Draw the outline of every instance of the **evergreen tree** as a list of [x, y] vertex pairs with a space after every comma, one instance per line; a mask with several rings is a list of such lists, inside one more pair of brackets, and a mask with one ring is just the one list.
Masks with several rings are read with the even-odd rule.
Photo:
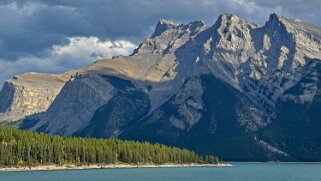
[[219, 159], [217, 157], [208, 155], [204, 157], [198, 155], [194, 152], [184, 149], [180, 149], [159, 144], [151, 144], [147, 142], [122, 141], [117, 139], [78, 138], [55, 136], [51, 136], [34, 132], [22, 131], [17, 129], [6, 127], [0, 127], [0, 166], [28, 166], [51, 164], [63, 165], [64, 164], [114, 164], [118, 163], [139, 164], [153, 164], [176, 163], [180, 163], [184, 164], [191, 163], [219, 163]]

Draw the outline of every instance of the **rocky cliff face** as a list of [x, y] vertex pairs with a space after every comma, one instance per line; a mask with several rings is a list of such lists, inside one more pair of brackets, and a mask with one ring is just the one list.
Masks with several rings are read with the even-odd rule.
[[[8, 81], [0, 94], [2, 118], [9, 114], [22, 115], [11, 120], [17, 120], [27, 116], [22, 122], [21, 127], [52, 134], [101, 137], [115, 137], [164, 143], [189, 148], [205, 154], [212, 153], [229, 160], [319, 160], [321, 135], [317, 130], [321, 129], [318, 110], [320, 106], [321, 51], [321, 28], [296, 20], [292, 20], [272, 14], [266, 24], [261, 26], [230, 14], [222, 14], [213, 26], [206, 26], [201, 20], [180, 25], [164, 20], [159, 21], [152, 36], [144, 40], [131, 56], [118, 56], [111, 59], [98, 60], [91, 66], [69, 73], [69, 78], [57, 81], [62, 75], [55, 75], [54, 81], [45, 81], [27, 78]], [[18, 85], [28, 82], [28, 86], [17, 89]]]
[[5, 83], [0, 94], [0, 120], [1, 124], [10, 124], [22, 119], [27, 116], [38, 113], [45, 112], [54, 100], [59, 93], [68, 77], [67, 76], [47, 74], [31, 73], [28, 73], [16, 76], [9, 80]]
[[89, 122], [97, 109], [106, 103], [112, 97], [113, 91], [113, 87], [101, 77], [95, 74], [88, 74], [84, 75], [80, 75], [68, 81], [55, 100], [50, 106], [46, 112], [38, 116], [39, 122], [31, 128], [47, 133], [54, 134], [70, 135], [81, 128]]

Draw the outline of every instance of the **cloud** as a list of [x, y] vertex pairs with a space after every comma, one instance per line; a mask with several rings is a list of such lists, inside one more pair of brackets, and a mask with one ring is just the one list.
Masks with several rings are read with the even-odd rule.
[[69, 44], [61, 46], [62, 45], [54, 45], [52, 48], [52, 54], [51, 58], [56, 57], [62, 58], [68, 56], [79, 59], [91, 59], [110, 58], [115, 55], [127, 55], [131, 53], [136, 46], [132, 43], [128, 41], [123, 40], [109, 41], [102, 41], [98, 39], [100, 38], [94, 37], [70, 37], [69, 40]]
[[62, 72], [87, 66], [94, 62], [95, 60], [103, 58], [110, 58], [116, 55], [128, 55], [133, 52], [133, 49], [136, 48], [136, 45], [128, 41], [122, 40], [111, 41], [109, 40], [103, 41], [96, 37], [69, 37], [67, 45], [53, 45], [50, 49], [46, 50], [48, 56], [43, 57], [31, 56], [27, 56], [19, 58], [15, 61], [0, 60], [0, 69], [1, 75], [0, 80], [1, 86], [4, 81], [8, 79], [14, 75], [26, 72], [36, 72], [55, 73]]
[[40, 2], [24, 1], [27, 3], [18, 3], [14, 1], [6, 4], [0, 4], [0, 38], [2, 42], [0, 46], [0, 58], [15, 60], [19, 57], [29, 55], [34, 55], [42, 53], [46, 49], [50, 48], [53, 44], [62, 44], [68, 41], [67, 37], [78, 36], [94, 36], [93, 31], [95, 28], [90, 24], [82, 20], [83, 18], [76, 8], [57, 5], [53, 6]]

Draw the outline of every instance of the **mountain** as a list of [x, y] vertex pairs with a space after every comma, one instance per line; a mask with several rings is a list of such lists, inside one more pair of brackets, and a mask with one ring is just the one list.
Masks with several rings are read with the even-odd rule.
[[208, 27], [201, 21], [193, 21], [187, 24], [178, 25], [163, 19], [158, 22], [152, 36], [145, 39], [130, 56], [117, 56], [110, 59], [102, 59], [87, 67], [63, 74], [53, 75], [30, 73], [19, 75], [6, 82], [0, 94], [0, 123], [46, 133], [67, 136], [99, 137], [97, 138], [114, 137], [124, 139], [155, 142], [192, 149], [202, 154], [214, 154], [225, 160], [265, 161], [270, 160], [299, 161], [321, 161], [321, 122], [319, 110], [321, 103], [320, 91], [321, 69], [321, 28], [298, 20], [289, 19], [272, 13], [265, 25], [261, 26], [227, 13], [220, 15], [214, 25]]

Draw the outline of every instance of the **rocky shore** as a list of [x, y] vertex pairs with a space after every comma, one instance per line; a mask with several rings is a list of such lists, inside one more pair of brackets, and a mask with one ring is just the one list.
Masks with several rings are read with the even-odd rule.
[[153, 164], [144, 164], [140, 165], [132, 164], [119, 164], [101, 165], [97, 164], [89, 165], [61, 165], [63, 166], [55, 165], [47, 165], [35, 166], [29, 167], [31, 166], [21, 167], [10, 167], [0, 168], [0, 172], [7, 171], [37, 171], [58, 170], [73, 170], [94, 169], [105, 169], [126, 168], [168, 168], [189, 167], [230, 167], [233, 165], [229, 164], [222, 163], [216, 164], [172, 164], [168, 163], [170, 164], [159, 164], [161, 165]]

